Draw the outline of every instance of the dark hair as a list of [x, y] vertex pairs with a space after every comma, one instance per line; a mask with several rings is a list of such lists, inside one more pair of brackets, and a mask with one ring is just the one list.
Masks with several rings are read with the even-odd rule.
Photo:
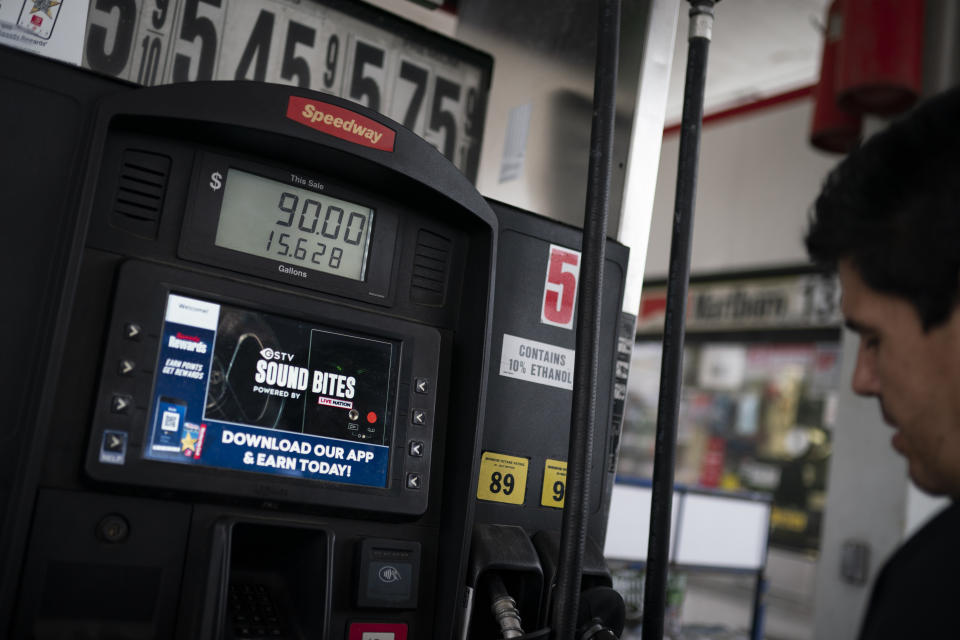
[[828, 176], [814, 205], [805, 239], [807, 250], [814, 262], [833, 270], [840, 259], [849, 259], [866, 284], [877, 291], [903, 297], [915, 307], [926, 330], [946, 321], [957, 303], [960, 268], [960, 89], [954, 89], [928, 100], [846, 157]]

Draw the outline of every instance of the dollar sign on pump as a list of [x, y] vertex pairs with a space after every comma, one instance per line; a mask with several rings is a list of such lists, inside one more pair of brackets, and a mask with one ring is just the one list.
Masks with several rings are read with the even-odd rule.
[[210, 188], [214, 191], [218, 191], [222, 186], [222, 174], [218, 171], [211, 174]]

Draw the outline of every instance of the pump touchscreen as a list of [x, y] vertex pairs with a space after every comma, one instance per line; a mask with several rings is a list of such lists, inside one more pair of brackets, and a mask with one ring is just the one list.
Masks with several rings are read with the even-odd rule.
[[378, 487], [387, 486], [392, 420], [390, 398], [395, 394], [397, 346], [394, 342], [308, 324], [284, 317], [173, 294], [168, 297], [144, 456], [156, 460]]
[[362, 281], [364, 277], [374, 212], [369, 207], [231, 168], [227, 174], [214, 244], [222, 247], [304, 268]]

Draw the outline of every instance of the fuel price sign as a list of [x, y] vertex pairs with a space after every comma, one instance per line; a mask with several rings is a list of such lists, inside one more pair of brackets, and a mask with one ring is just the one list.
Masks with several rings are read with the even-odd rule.
[[250, 80], [299, 86], [349, 99], [393, 118], [435, 146], [472, 181], [476, 176], [492, 64], [491, 57], [384, 12], [360, 4], [266, 0], [254, 3], [235, 0], [95, 0], [91, 1], [83, 50], [83, 67], [144, 85], [207, 80]]

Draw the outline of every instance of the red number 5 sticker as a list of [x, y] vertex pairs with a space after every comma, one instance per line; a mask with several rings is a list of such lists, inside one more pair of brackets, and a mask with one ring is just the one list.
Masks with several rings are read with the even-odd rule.
[[580, 252], [555, 245], [550, 246], [541, 313], [541, 323], [571, 329], [573, 324], [577, 293], [580, 265]]

